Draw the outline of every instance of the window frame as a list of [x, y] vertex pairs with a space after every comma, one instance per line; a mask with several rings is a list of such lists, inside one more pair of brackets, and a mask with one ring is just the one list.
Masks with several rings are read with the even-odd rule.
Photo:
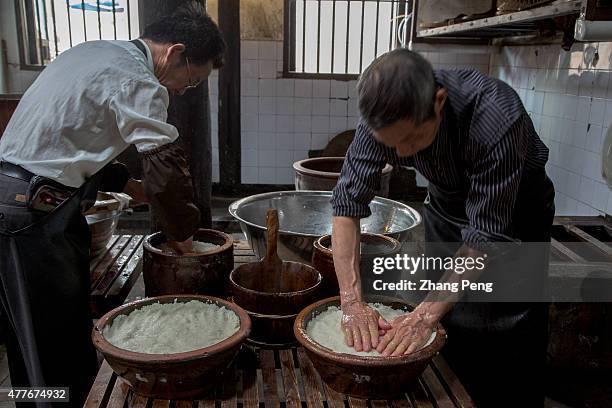
[[[295, 5], [298, 0], [284, 0], [283, 15], [284, 15], [283, 34], [283, 69], [282, 78], [305, 79], [314, 79], [331, 80], [350, 81], [358, 79], [361, 74], [341, 73], [324, 73], [296, 72], [295, 70], [295, 53], [292, 47], [296, 40], [296, 35], [295, 28], [297, 25], [297, 14], [294, 9]], [[401, 8], [404, 4], [409, 2], [409, 0], [398, 0], [397, 18], [401, 13]], [[394, 35], [392, 49], [396, 49], [399, 43]], [[356, 0], [347, 0], [350, 1], [358, 1]]]
[[[28, 22], [27, 16], [23, 14], [28, 12], [27, 8], [27, 3], [32, 5], [38, 0], [14, 0], [18, 44], [20, 67], [21, 70], [30, 71], [42, 71], [46, 65], [42, 56], [41, 41], [36, 41], [36, 37], [35, 33], [36, 27], [33, 19], [29, 20], [30, 24]], [[26, 57], [26, 51], [31, 55], [29, 56], [35, 55], [37, 60], [42, 62], [39, 64], [35, 64], [29, 63]], [[30, 12], [35, 13], [34, 8]], [[32, 37], [31, 33], [35, 34]]]

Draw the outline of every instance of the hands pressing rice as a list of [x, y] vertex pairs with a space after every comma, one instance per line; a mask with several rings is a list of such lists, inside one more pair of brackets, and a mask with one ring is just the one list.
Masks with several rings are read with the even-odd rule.
[[429, 341], [437, 323], [420, 312], [412, 312], [403, 314], [388, 322], [375, 310], [371, 308], [364, 302], [355, 301], [342, 305], [343, 318], [341, 322], [346, 344], [358, 351], [369, 351], [373, 349], [385, 356], [398, 356], [408, 354], [418, 350]]

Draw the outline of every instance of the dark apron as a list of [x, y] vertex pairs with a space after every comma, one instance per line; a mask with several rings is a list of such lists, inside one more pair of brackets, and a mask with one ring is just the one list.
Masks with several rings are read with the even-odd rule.
[[[460, 302], [441, 320], [449, 336], [442, 353], [479, 407], [543, 407], [545, 391], [544, 373], [546, 358], [548, 305], [544, 303], [478, 303]], [[513, 237], [524, 242], [550, 242], [550, 233], [554, 212], [554, 189], [544, 171], [523, 176], [513, 217]], [[425, 241], [429, 243], [451, 243], [443, 246], [433, 245], [434, 251], [428, 251], [429, 256], [451, 256], [462, 244], [461, 230], [468, 222], [465, 213], [465, 193], [445, 190], [430, 183], [429, 194], [424, 206]], [[544, 280], [548, 270], [548, 252], [540, 250], [530, 255], [529, 268]], [[502, 258], [497, 260], [508, 268], [496, 268], [495, 274], [501, 272], [510, 275], [520, 267]], [[486, 269], [481, 280], [486, 278]]]
[[[95, 175], [54, 210], [48, 213], [28, 209], [25, 203], [15, 202], [15, 194], [25, 194], [29, 183], [20, 179], [0, 174], [0, 296], [4, 317], [8, 322], [7, 348], [12, 386], [23, 386], [70, 387], [70, 404], [53, 404], [61, 407], [82, 406], [97, 371], [96, 353], [91, 340], [92, 319], [90, 315], [89, 294], [90, 290], [89, 257], [90, 236], [86, 221], [81, 212], [83, 202], [94, 202], [100, 176]], [[51, 406], [51, 404], [37, 404], [37, 406]], [[34, 404], [17, 404], [25, 406]]]

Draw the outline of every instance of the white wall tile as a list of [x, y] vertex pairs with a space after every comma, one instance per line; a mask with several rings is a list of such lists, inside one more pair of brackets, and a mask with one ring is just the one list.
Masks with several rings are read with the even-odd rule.
[[241, 182], [245, 184], [257, 184], [259, 181], [258, 177], [259, 171], [258, 167], [242, 167], [241, 170]]
[[604, 124], [602, 124], [606, 127], [609, 127], [612, 122], [612, 100], [607, 100], [606, 105], [606, 112], [604, 116]]
[[294, 114], [297, 115], [311, 115], [312, 113], [312, 99], [310, 98], [295, 98], [294, 101]]
[[313, 81], [306, 79], [295, 79], [295, 97], [303, 97], [308, 98], [312, 97], [313, 93]]
[[276, 184], [276, 169], [272, 167], [259, 167], [259, 180], [258, 180], [260, 184]]
[[276, 168], [276, 182], [277, 184], [286, 185], [294, 185], [295, 179], [294, 170], [290, 167], [283, 167], [285, 168], [278, 167], [280, 168]]
[[307, 158], [308, 158], [308, 150], [295, 150], [293, 153], [294, 162], [295, 161], [303, 160]]
[[276, 48], [277, 46], [276, 53], [276, 59], [282, 61], [283, 59], [283, 55], [284, 51], [283, 46], [283, 42], [281, 41], [277, 41]]
[[345, 116], [334, 116], [330, 117], [330, 122], [329, 129], [332, 134], [335, 134], [348, 130], [347, 121], [347, 117]]
[[324, 149], [327, 144], [329, 140], [329, 135], [326, 133], [312, 133], [311, 144], [311, 149]]
[[281, 132], [288, 133], [293, 132], [294, 124], [294, 116], [278, 115], [276, 117], [276, 130], [277, 132]]
[[276, 81], [276, 96], [283, 97], [293, 97], [295, 90], [295, 79], [285, 79], [281, 78]]
[[242, 131], [253, 132], [257, 132], [259, 129], [259, 116], [255, 114], [241, 114], [241, 129]]
[[313, 97], [318, 98], [329, 98], [330, 96], [330, 81], [328, 80], [317, 80], [313, 81]]
[[276, 113], [276, 98], [274, 97], [266, 97], [260, 96], [259, 99], [259, 113], [263, 115], [272, 115]]
[[263, 96], [270, 97], [276, 96], [276, 80], [270, 79], [260, 79], [259, 82], [259, 96]]
[[311, 144], [311, 134], [309, 133], [294, 133], [293, 136], [293, 150], [303, 151], [309, 149]]
[[347, 83], [348, 93], [348, 97], [352, 99], [357, 99], [358, 97], [357, 85], [357, 81], [350, 81]]
[[333, 98], [344, 98], [344, 99], [348, 98], [349, 94], [348, 93], [348, 82], [346, 81], [339, 81], [333, 80], [330, 84], [330, 97]]
[[590, 115], [591, 102], [589, 97], [581, 97], [578, 99], [578, 103], [576, 117], [576, 121], [584, 123], [588, 122]]
[[312, 113], [314, 115], [322, 115], [329, 116], [330, 114], [330, 99], [328, 98], [315, 98], [314, 100], [313, 98]]
[[258, 134], [257, 144], [257, 148], [259, 151], [268, 150], [273, 150], [276, 142], [276, 136], [275, 132], [263, 132]]
[[292, 131], [289, 132], [276, 133], [276, 146], [277, 150], [281, 150], [290, 151], [294, 149], [294, 135]]
[[241, 60], [241, 78], [249, 78], [253, 79], [255, 78], [259, 78], [259, 60]]
[[241, 98], [241, 113], [248, 114], [258, 114], [259, 112], [259, 101], [257, 97], [249, 96], [244, 96], [242, 97]]
[[261, 62], [261, 60], [271, 60], [276, 61], [276, 42], [272, 41], [258, 41], [258, 58]]
[[347, 112], [348, 116], [359, 116], [358, 101], [358, 99], [352, 99], [352, 98], [347, 101]]
[[590, 124], [587, 131], [587, 135], [585, 147], [588, 150], [595, 153], [600, 153], [603, 144], [602, 133], [602, 127]]
[[312, 130], [312, 117], [309, 115], [295, 115], [294, 118], [294, 132], [299, 133], [303, 133], [305, 132], [310, 133]]
[[258, 151], [253, 149], [243, 149], [241, 152], [241, 162], [242, 166], [252, 167], [257, 166], [258, 166]]
[[241, 41], [241, 60], [257, 60], [259, 56], [258, 49], [258, 42], [254, 41]]
[[592, 99], [590, 112], [590, 116], [589, 120], [591, 124], [598, 125], [603, 125], [604, 118], [606, 107], [606, 100], [602, 99]]
[[261, 132], [275, 132], [276, 130], [276, 120], [275, 115], [260, 115], [259, 126], [260, 138], [261, 136]]
[[276, 113], [280, 115], [294, 115], [294, 97], [276, 97]]
[[347, 100], [337, 99], [332, 99], [330, 103], [330, 115], [333, 116], [342, 116], [346, 117], [347, 115]]
[[595, 74], [593, 85], [593, 89], [592, 93], [593, 97], [598, 98], [605, 98], [607, 92], [610, 76], [610, 72], [601, 70], [599, 71], [595, 71], [594, 76]]
[[241, 95], [244, 96], [258, 96], [259, 94], [259, 80], [255, 79], [241, 78]]
[[260, 60], [259, 63], [259, 78], [276, 78], [277, 76], [277, 68], [276, 61], [271, 61], [263, 60], [265, 61]]
[[[276, 150], [259, 150], [258, 153], [258, 165], [260, 168], [263, 167], [275, 167], [276, 165]], [[270, 147], [271, 149], [275, 146], [271, 145]]]
[[314, 133], [328, 133], [329, 131], [329, 124], [330, 120], [329, 116], [314, 116], [313, 114], [312, 119], [312, 124], [311, 131]]
[[287, 168], [292, 166], [293, 164], [293, 151], [291, 150], [277, 150], [276, 153], [276, 157], [275, 164], [276, 162], [276, 167], [285, 167]]
[[258, 133], [256, 132], [246, 132], [243, 128], [242, 131], [241, 138], [242, 144], [242, 148], [247, 149], [257, 149], [258, 147]]

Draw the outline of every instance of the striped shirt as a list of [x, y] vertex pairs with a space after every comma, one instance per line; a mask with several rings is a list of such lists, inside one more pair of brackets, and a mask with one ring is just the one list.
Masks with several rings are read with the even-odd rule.
[[462, 240], [467, 243], [503, 241], [512, 240], [512, 215], [522, 178], [530, 171], [543, 172], [548, 156], [548, 150], [538, 136], [528, 115], [515, 91], [505, 83], [474, 70], [440, 70], [434, 72], [437, 84], [449, 91], [438, 133], [430, 146], [411, 157], [398, 157], [395, 150], [375, 140], [369, 127], [363, 120], [358, 126], [355, 138], [348, 151], [341, 175], [332, 197], [333, 215], [363, 218], [371, 214], [369, 204], [379, 187], [382, 169], [386, 162], [396, 165], [413, 166], [430, 182], [430, 195], [435, 191], [451, 192], [465, 202], [465, 211], [460, 218]]

